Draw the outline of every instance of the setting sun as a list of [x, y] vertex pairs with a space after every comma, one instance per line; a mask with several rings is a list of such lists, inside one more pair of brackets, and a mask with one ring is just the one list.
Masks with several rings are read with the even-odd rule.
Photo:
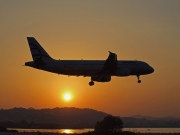
[[64, 99], [67, 101], [71, 100], [71, 95], [68, 93], [67, 92], [64, 96]]

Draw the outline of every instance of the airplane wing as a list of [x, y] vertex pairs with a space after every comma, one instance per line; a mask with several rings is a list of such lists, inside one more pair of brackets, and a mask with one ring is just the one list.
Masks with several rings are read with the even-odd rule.
[[94, 85], [94, 82], [92, 81], [103, 82], [109, 82], [111, 79], [111, 75], [114, 71], [115, 73], [115, 71], [117, 67], [117, 56], [116, 54], [109, 51], [109, 55], [105, 62], [103, 67], [100, 72], [99, 72], [97, 76], [91, 76], [91, 82], [89, 84], [90, 86]]
[[105, 62], [105, 63], [102, 69], [99, 74], [100, 75], [106, 74], [107, 75], [111, 75], [111, 73], [115, 71], [117, 67], [117, 55], [116, 54], [109, 51], [109, 55]]

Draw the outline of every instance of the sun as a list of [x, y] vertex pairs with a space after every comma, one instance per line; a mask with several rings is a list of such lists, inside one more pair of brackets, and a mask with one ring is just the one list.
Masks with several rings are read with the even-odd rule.
[[67, 92], [64, 96], [64, 100], [68, 101], [71, 100], [71, 95], [68, 93]]

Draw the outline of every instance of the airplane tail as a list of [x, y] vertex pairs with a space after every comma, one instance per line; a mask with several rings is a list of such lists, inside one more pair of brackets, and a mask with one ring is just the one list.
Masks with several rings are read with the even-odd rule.
[[32, 57], [34, 62], [36, 66], [41, 66], [45, 65], [46, 61], [49, 61], [53, 60], [49, 55], [41, 46], [34, 37], [27, 37], [27, 38], [29, 45]]

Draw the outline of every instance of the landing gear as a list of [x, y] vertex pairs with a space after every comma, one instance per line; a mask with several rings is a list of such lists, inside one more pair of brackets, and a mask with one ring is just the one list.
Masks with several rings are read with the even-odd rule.
[[94, 84], [94, 82], [92, 81], [88, 83], [90, 84], [88, 85], [93, 86]]
[[137, 75], [138, 81], [136, 82], [141, 83], [141, 79], [140, 81], [139, 77], [140, 79], [140, 75]]

